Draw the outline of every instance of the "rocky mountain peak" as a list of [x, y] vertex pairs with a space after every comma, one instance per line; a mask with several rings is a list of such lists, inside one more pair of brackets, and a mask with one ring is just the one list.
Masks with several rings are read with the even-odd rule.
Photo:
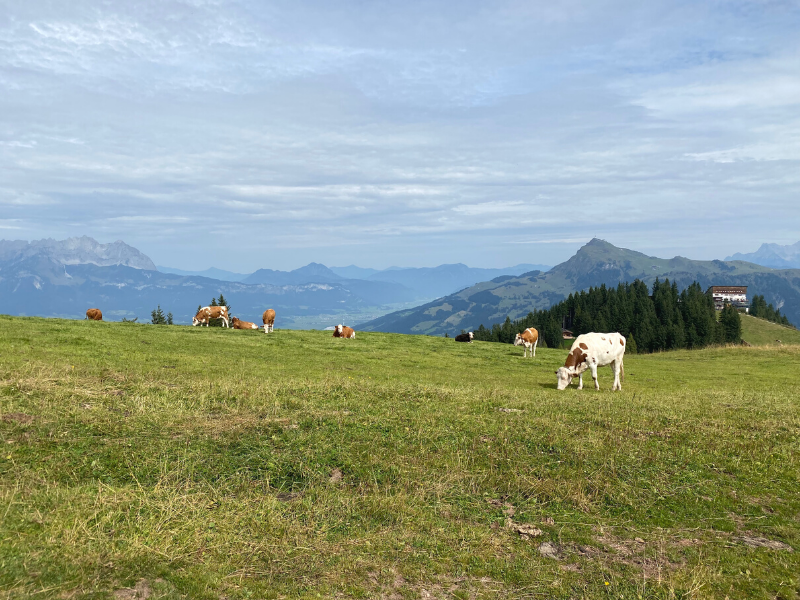
[[103, 244], [88, 236], [82, 236], [59, 240], [50, 238], [28, 242], [20, 240], [10, 241], [0, 239], [0, 261], [9, 262], [38, 256], [46, 258], [63, 265], [92, 264], [99, 266], [125, 266], [145, 270], [156, 270], [156, 266], [150, 258], [136, 249], [119, 240], [112, 243]]

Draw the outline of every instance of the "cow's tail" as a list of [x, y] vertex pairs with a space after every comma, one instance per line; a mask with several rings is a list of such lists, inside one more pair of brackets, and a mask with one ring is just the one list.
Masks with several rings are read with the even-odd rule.
[[624, 363], [625, 362], [621, 361], [620, 368], [620, 378], [621, 382], [624, 382]]

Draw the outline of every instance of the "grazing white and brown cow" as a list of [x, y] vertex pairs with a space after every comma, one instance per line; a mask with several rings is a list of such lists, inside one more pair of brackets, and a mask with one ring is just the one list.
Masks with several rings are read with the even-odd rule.
[[233, 317], [231, 320], [234, 329], [258, 329], [258, 326], [254, 323], [241, 320], [237, 317]]
[[333, 333], [333, 337], [348, 338], [355, 338], [355, 331], [350, 327], [339, 324], [335, 328]]
[[614, 382], [611, 390], [621, 390], [621, 380], [624, 380], [624, 371], [623, 360], [626, 343], [625, 337], [618, 333], [589, 333], [578, 336], [575, 340], [564, 365], [556, 371], [558, 378], [557, 389], [562, 390], [568, 386], [574, 377], [579, 377], [579, 389], [583, 388], [582, 374], [586, 369], [590, 369], [596, 390], [600, 390], [597, 378], [597, 368], [603, 366], [610, 365], [614, 372]]
[[536, 347], [538, 343], [539, 334], [536, 328], [529, 328], [521, 333], [517, 333], [515, 339], [514, 346], [524, 345], [523, 357], [526, 357], [526, 353], [530, 352], [531, 357], [535, 357]]
[[472, 343], [473, 337], [473, 332], [469, 332], [467, 333], [463, 333], [458, 335], [454, 338], [456, 342], [463, 342]]
[[199, 324], [204, 324], [208, 327], [211, 319], [222, 319], [225, 327], [229, 327], [228, 310], [226, 306], [207, 306], [200, 309], [193, 319], [192, 325], [195, 326]]
[[264, 332], [269, 333], [273, 331], [276, 312], [272, 309], [268, 309], [263, 313], [262, 318], [264, 326]]
[[100, 309], [95, 308], [91, 308], [86, 311], [86, 319], [98, 321], [102, 321], [102, 313]]

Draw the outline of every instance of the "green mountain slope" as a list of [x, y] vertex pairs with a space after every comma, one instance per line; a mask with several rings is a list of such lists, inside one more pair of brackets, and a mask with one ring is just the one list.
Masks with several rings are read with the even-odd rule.
[[712, 285], [748, 285], [748, 295], [763, 294], [767, 301], [778, 307], [794, 323], [800, 323], [800, 269], [779, 271], [742, 261], [696, 261], [681, 257], [666, 259], [651, 257], [639, 252], [616, 247], [602, 240], [593, 239], [579, 250], [572, 258], [546, 272], [534, 271], [517, 277], [505, 276], [481, 283], [415, 308], [392, 313], [360, 325], [362, 330], [437, 335], [475, 329], [481, 324], [488, 326], [509, 316], [513, 319], [523, 316], [535, 308], [542, 309], [565, 298], [572, 292], [603, 284], [610, 286], [639, 278], [649, 284], [657, 277], [675, 280], [682, 289], [696, 280], [704, 287]]

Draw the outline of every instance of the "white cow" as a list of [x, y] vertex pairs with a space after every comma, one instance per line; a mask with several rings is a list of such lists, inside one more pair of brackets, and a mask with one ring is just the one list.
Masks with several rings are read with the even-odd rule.
[[568, 386], [574, 377], [579, 377], [579, 389], [583, 388], [582, 374], [586, 369], [590, 369], [596, 390], [600, 390], [597, 378], [597, 367], [611, 365], [614, 372], [614, 382], [611, 390], [621, 390], [621, 380], [624, 380], [624, 370], [623, 363], [626, 341], [625, 337], [618, 333], [588, 333], [579, 336], [575, 339], [564, 365], [555, 372], [558, 377], [557, 389], [562, 390]]

